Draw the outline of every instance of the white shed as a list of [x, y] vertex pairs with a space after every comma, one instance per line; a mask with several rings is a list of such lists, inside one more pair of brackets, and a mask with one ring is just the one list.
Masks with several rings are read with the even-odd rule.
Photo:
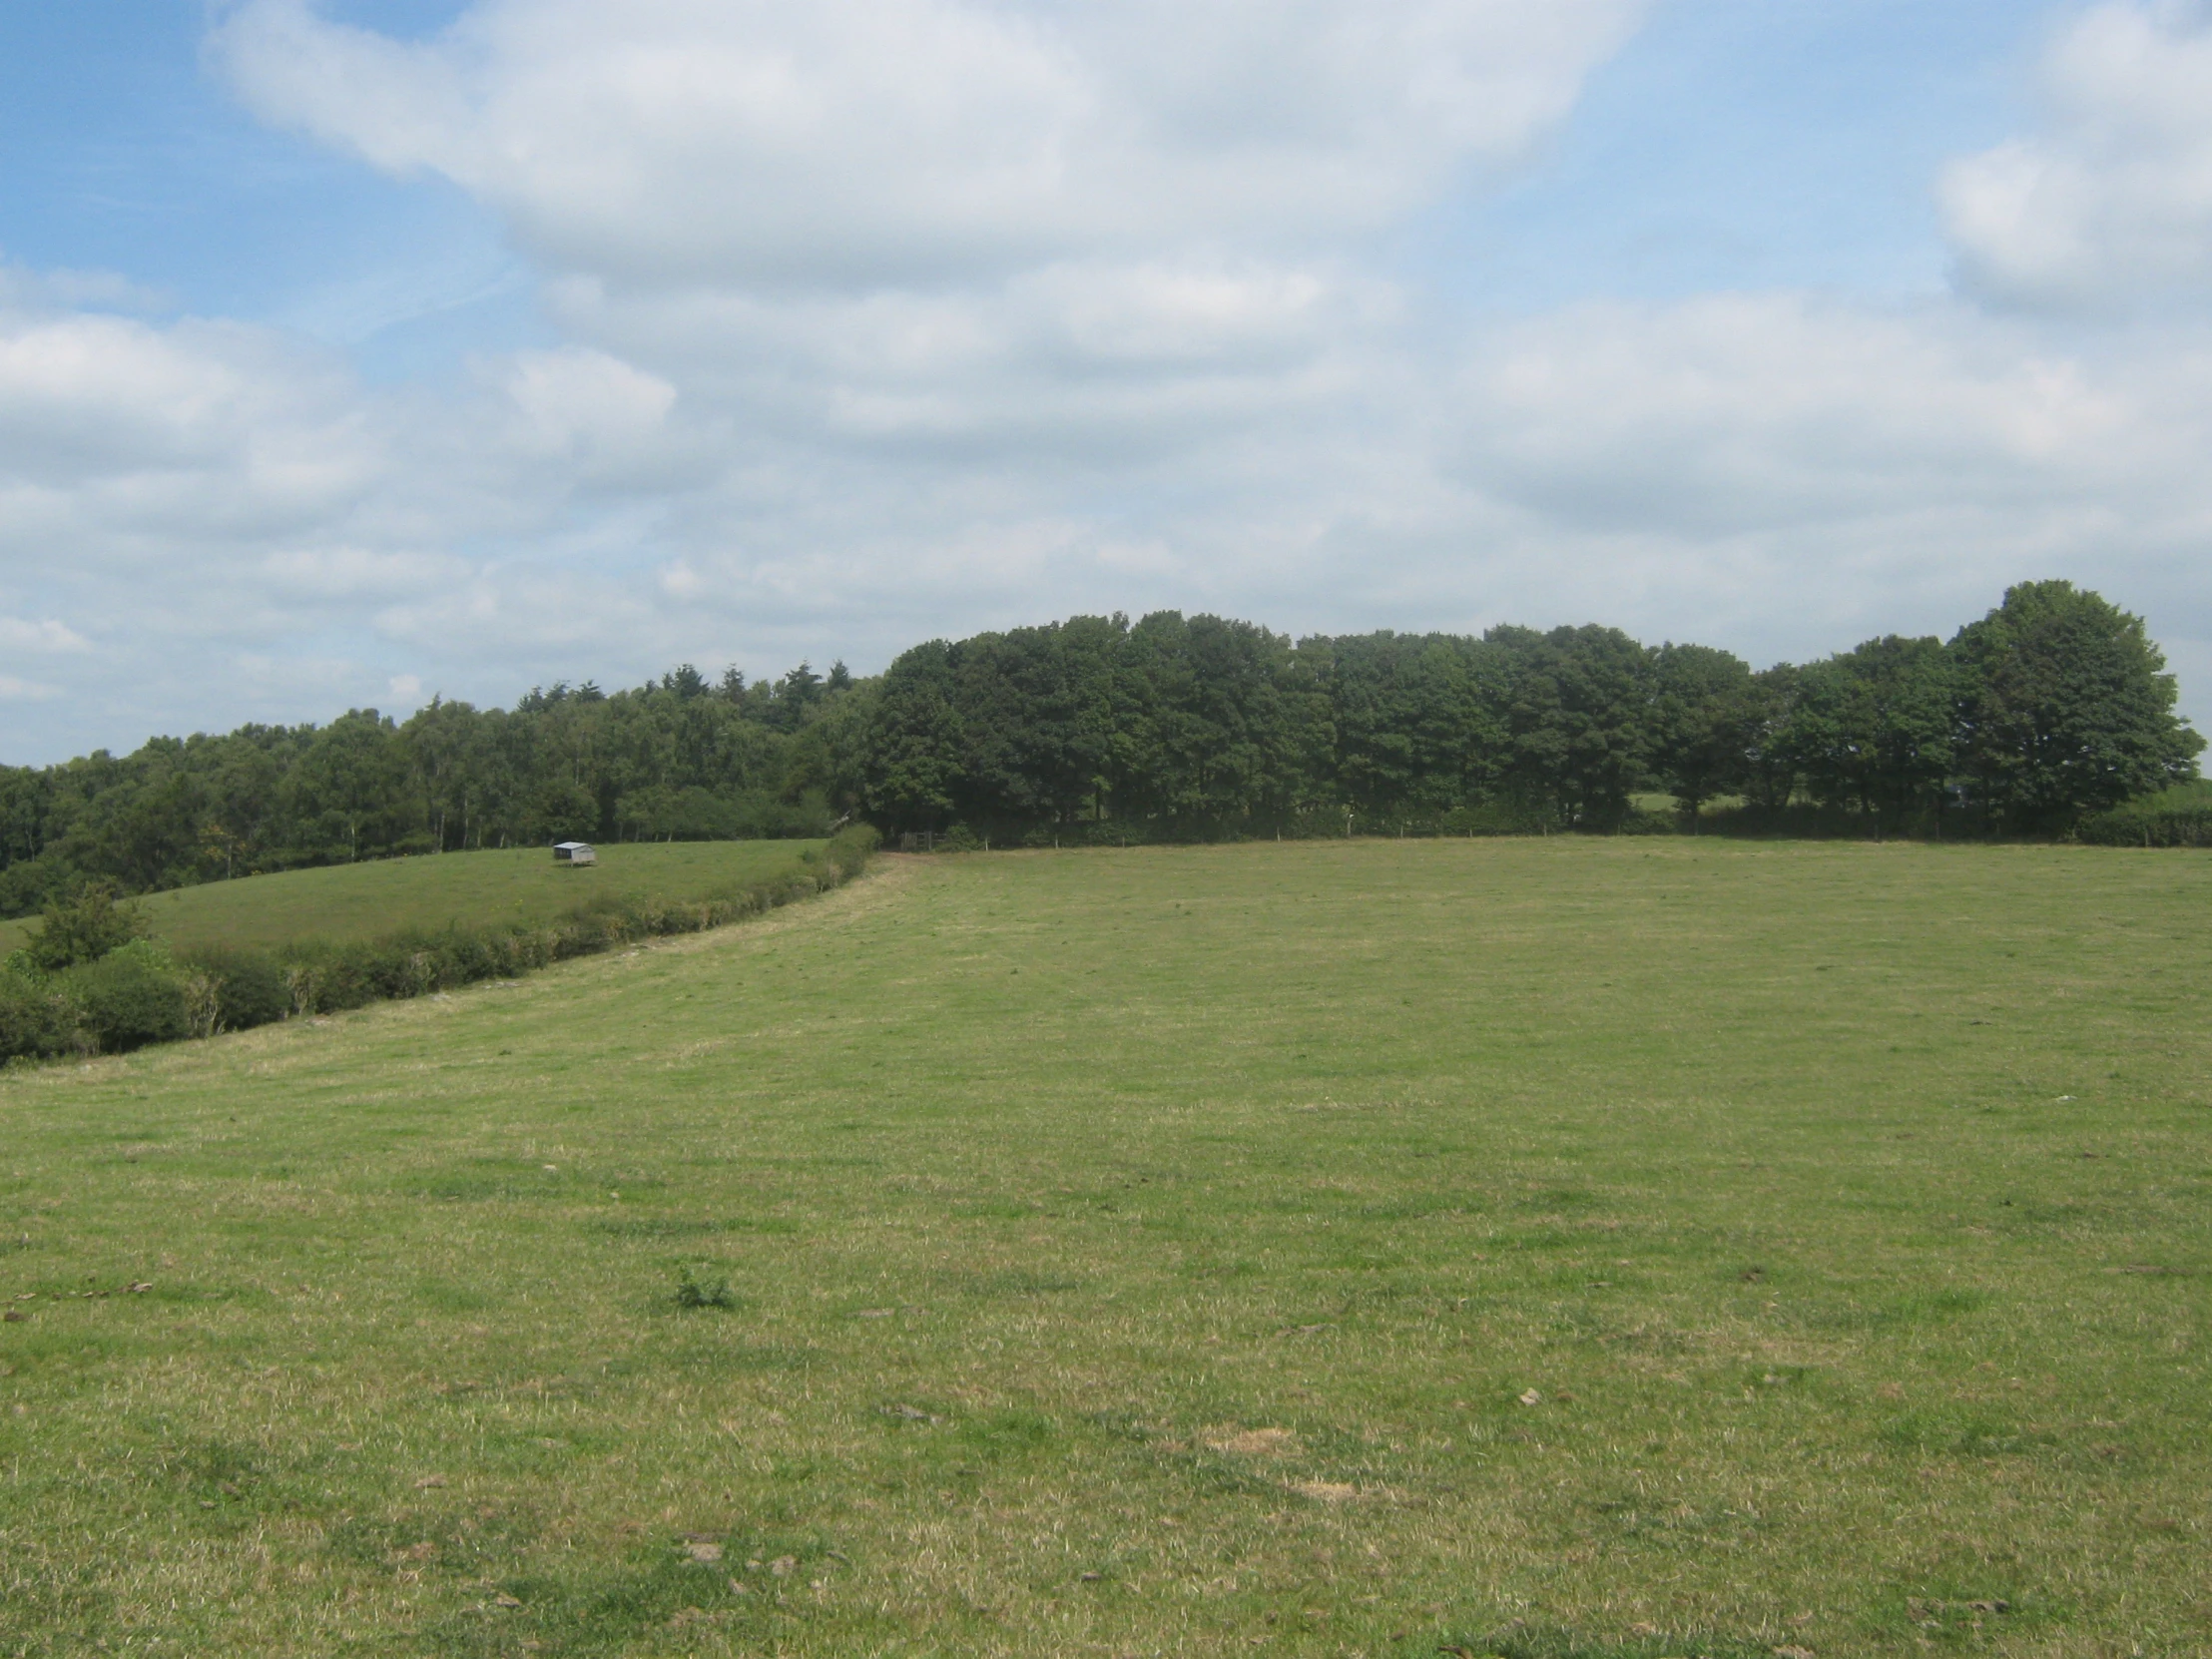
[[590, 844], [577, 841], [564, 841], [554, 845], [553, 850], [556, 861], [579, 865], [587, 865], [596, 863], [596, 852]]

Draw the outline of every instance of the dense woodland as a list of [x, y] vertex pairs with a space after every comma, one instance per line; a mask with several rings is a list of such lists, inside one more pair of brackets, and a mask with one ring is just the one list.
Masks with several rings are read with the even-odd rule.
[[[951, 831], [957, 845], [1363, 832], [1451, 833], [1735, 828], [1879, 834], [2055, 835], [2094, 814], [2193, 777], [2201, 739], [2174, 716], [2176, 689], [2140, 620], [2062, 581], [2022, 585], [1951, 639], [1883, 637], [1821, 662], [1756, 670], [1725, 651], [1690, 644], [1644, 645], [1609, 627], [1495, 628], [1480, 637], [1386, 633], [1294, 640], [1248, 623], [1175, 613], [1086, 619], [917, 646], [869, 680], [800, 668], [771, 683], [680, 668], [656, 684], [608, 694], [589, 683], [534, 690], [509, 711], [437, 701], [402, 722], [361, 709], [321, 727], [247, 727], [225, 736], [157, 739], [124, 758], [103, 752], [49, 768], [0, 769], [0, 913], [24, 914], [93, 879], [133, 892], [300, 864], [555, 840], [818, 834], [850, 816], [890, 832]], [[1680, 820], [1637, 810], [1649, 792], [1674, 797]]]

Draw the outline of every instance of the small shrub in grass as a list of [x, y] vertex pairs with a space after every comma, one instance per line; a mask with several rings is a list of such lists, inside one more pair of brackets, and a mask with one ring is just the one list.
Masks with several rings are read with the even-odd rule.
[[187, 1034], [198, 1039], [215, 1035], [222, 1027], [220, 988], [213, 976], [201, 970], [188, 968], [179, 970], [186, 1009]]
[[734, 1310], [736, 1303], [727, 1279], [719, 1278], [709, 1281], [696, 1277], [691, 1267], [680, 1268], [675, 1297], [676, 1305], [681, 1309], [697, 1309]]

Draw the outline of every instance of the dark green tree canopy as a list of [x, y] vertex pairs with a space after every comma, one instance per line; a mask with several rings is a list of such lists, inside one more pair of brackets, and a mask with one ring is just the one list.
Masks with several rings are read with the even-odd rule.
[[1693, 816], [1704, 803], [1746, 787], [1750, 771], [1756, 710], [1753, 675], [1747, 665], [1730, 653], [1709, 647], [1669, 643], [1659, 646], [1652, 659], [1651, 754], [1654, 776]]
[[42, 923], [31, 935], [25, 949], [33, 964], [44, 972], [55, 972], [83, 963], [97, 962], [118, 946], [147, 934], [149, 925], [140, 906], [120, 899], [112, 883], [92, 880], [68, 897], [56, 899], [47, 906]]
[[2204, 742], [2174, 715], [2178, 689], [2140, 619], [2063, 580], [2013, 586], [1999, 607], [1959, 631], [1948, 649], [1957, 671], [1956, 718], [1959, 768], [1972, 798], [1993, 824], [2013, 832], [2043, 832], [2191, 776]]
[[1794, 714], [1787, 739], [1806, 792], [1816, 803], [1859, 811], [1877, 830], [1901, 828], [1919, 815], [1940, 811], [1952, 757], [1956, 669], [1938, 640], [1891, 635], [1799, 670]]

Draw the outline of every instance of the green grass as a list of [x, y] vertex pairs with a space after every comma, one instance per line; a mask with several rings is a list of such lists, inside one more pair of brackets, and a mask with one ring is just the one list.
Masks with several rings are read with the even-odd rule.
[[2212, 1400], [2204, 1355], [2212, 1295], [2212, 862], [2187, 852], [1569, 839], [1336, 843], [894, 860], [841, 893], [741, 926], [462, 993], [0, 1080], [0, 1296], [36, 1295], [0, 1333], [0, 1653], [1051, 1655], [1499, 1653], [1520, 1659], [1954, 1653], [2183, 1656], [2212, 1652]]
[[[256, 876], [173, 890], [140, 900], [155, 932], [180, 948], [210, 944], [275, 947], [308, 936], [340, 942], [373, 938], [410, 928], [437, 929], [449, 924], [539, 924], [556, 919], [595, 897], [686, 896], [772, 874], [821, 841], [761, 841], [619, 844], [598, 847], [599, 863], [583, 869], [555, 863], [546, 848], [488, 850], [364, 862]], [[37, 918], [0, 921], [0, 955], [20, 946]]]

